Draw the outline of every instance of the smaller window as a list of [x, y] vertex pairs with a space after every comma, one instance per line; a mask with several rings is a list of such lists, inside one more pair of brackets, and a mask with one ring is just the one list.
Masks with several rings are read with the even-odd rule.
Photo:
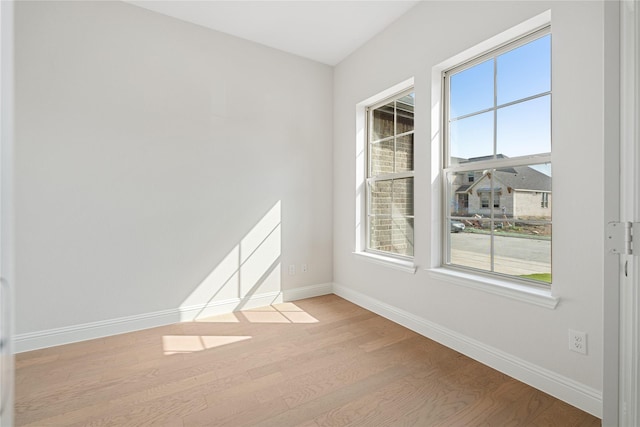
[[548, 199], [549, 193], [542, 193], [541, 204], [541, 208], [548, 208], [549, 206], [549, 201]]
[[463, 194], [458, 194], [458, 198], [457, 199], [458, 203], [458, 207], [457, 211], [464, 210], [468, 209], [469, 205], [469, 197], [468, 193], [461, 193]]
[[413, 257], [414, 226], [413, 195], [414, 175], [413, 171], [414, 121], [414, 94], [412, 89], [367, 108], [368, 131], [367, 138], [368, 167], [367, 182], [367, 250], [404, 257]]
[[489, 193], [480, 193], [481, 205], [482, 208], [489, 208], [489, 202], [490, 204], [489, 197]]
[[468, 183], [473, 183], [475, 178], [475, 176], [473, 172], [469, 172], [471, 173], [468, 173], [467, 177]]

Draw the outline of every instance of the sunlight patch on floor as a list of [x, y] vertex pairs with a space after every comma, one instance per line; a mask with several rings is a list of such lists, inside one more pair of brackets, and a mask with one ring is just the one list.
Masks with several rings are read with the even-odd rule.
[[299, 307], [292, 303], [281, 303], [249, 310], [243, 311], [239, 313], [252, 323], [292, 323], [296, 324], [311, 323], [319, 323], [318, 319], [312, 316]]
[[210, 349], [247, 340], [251, 339], [251, 336], [213, 336], [191, 335], [166, 335], [162, 337], [163, 339], [163, 350], [165, 355], [172, 355], [177, 354], [192, 353]]

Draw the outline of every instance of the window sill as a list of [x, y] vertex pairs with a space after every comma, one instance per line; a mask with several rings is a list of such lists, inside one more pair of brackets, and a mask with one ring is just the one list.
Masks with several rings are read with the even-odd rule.
[[365, 252], [353, 252], [354, 255], [363, 260], [388, 267], [413, 274], [416, 272], [416, 267], [412, 261], [408, 261], [371, 253]]
[[479, 276], [469, 273], [461, 272], [444, 268], [436, 268], [427, 270], [430, 276], [434, 278], [458, 285], [467, 287], [502, 296], [516, 300], [540, 306], [549, 309], [555, 309], [560, 301], [558, 297], [552, 296], [551, 291], [546, 289], [540, 289], [524, 285], [503, 280]]

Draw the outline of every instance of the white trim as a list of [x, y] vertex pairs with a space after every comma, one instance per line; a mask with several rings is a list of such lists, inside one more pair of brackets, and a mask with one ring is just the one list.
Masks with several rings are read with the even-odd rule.
[[283, 290], [283, 297], [284, 301], [293, 301], [308, 298], [331, 294], [333, 293], [333, 283], [329, 282], [330, 283], [325, 283], [287, 290]]
[[423, 318], [360, 293], [347, 287], [334, 283], [333, 288], [335, 294], [353, 303], [363, 307], [444, 345], [495, 369], [594, 415], [600, 418], [602, 411], [602, 394], [597, 390], [522, 359], [473, 339]]
[[[640, 199], [637, 194], [640, 184], [640, 151], [637, 147], [640, 142], [640, 121], [638, 117], [640, 105], [640, 56], [637, 51], [640, 46], [640, 6], [637, 1], [624, 0], [620, 4], [620, 141], [620, 194], [625, 196], [620, 198], [620, 220], [636, 222], [640, 219]], [[640, 421], [640, 380], [638, 379], [640, 354], [640, 289], [640, 261], [637, 255], [620, 255], [620, 267], [629, 262], [629, 275], [620, 274], [619, 315], [620, 328], [619, 355], [619, 425], [638, 425]]]
[[231, 299], [212, 303], [166, 310], [76, 325], [16, 335], [14, 339], [14, 348], [16, 353], [98, 338], [150, 328], [221, 314], [232, 312], [240, 307], [244, 309], [254, 308], [282, 301], [282, 292], [277, 292], [255, 295], [250, 298], [240, 299]]
[[523, 302], [536, 305], [550, 309], [555, 309], [560, 301], [560, 298], [552, 296], [550, 289], [544, 289], [526, 285], [491, 277], [486, 277], [475, 274], [443, 268], [436, 268], [427, 270], [430, 276], [436, 279], [501, 296]]
[[285, 301], [291, 301], [323, 295], [332, 293], [333, 283], [322, 283], [293, 289], [259, 294], [246, 298], [235, 298], [203, 304], [159, 311], [58, 328], [51, 329], [16, 335], [13, 340], [15, 352], [17, 353], [103, 337], [182, 322], [228, 313], [240, 310], [260, 307]]
[[14, 150], [14, 116], [15, 112], [14, 81], [15, 62], [14, 57], [14, 15], [14, 0], [0, 2], [0, 154], [0, 194], [0, 274], [3, 291], [0, 316], [3, 344], [0, 356], [0, 426], [12, 426], [14, 419], [14, 363], [12, 343], [11, 339], [14, 328], [14, 302], [15, 273], [14, 214], [13, 168]]
[[176, 310], [180, 317], [179, 321], [189, 321], [242, 310], [266, 306], [276, 303], [283, 302], [283, 293], [279, 291], [266, 293], [249, 296], [251, 297], [238, 298], [216, 301], [206, 304], [202, 304], [185, 307], [180, 307]]
[[352, 252], [357, 258], [376, 264], [392, 268], [397, 270], [402, 271], [413, 274], [415, 274], [417, 268], [412, 261], [404, 260], [399, 259], [367, 252]]

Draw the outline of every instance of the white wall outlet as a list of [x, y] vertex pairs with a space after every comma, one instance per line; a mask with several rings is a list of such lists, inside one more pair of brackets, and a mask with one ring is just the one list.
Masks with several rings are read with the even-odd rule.
[[296, 270], [295, 265], [291, 264], [293, 265], [289, 265], [288, 272], [289, 270], [289, 275], [294, 275], [296, 274]]
[[306, 273], [308, 270], [308, 265], [306, 264], [302, 264], [301, 267], [301, 271], [302, 273]]
[[572, 351], [583, 354], [587, 355], [587, 335], [585, 332], [577, 331], [569, 329], [569, 349]]

